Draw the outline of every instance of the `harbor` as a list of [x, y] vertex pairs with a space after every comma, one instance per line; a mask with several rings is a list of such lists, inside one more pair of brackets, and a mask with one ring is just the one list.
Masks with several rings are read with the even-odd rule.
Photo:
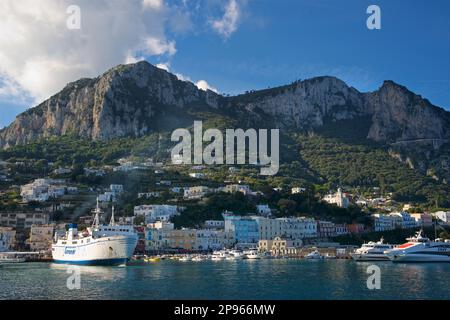
[[[337, 259], [332, 260], [278, 259], [204, 261], [200, 263], [193, 261], [176, 261], [168, 259], [139, 266], [118, 267], [90, 266], [79, 266], [80, 276], [80, 289], [71, 290], [67, 288], [68, 273], [74, 266], [49, 263], [34, 263], [12, 264], [3, 267], [0, 273], [0, 299], [73, 299], [92, 300], [96, 299], [117, 300], [203, 299], [269, 299], [273, 300], [294, 299], [449, 299], [450, 280], [448, 276], [450, 269], [450, 264], [440, 263], [412, 264], [394, 264], [388, 261], [380, 262], [359, 262]], [[366, 284], [368, 275], [367, 268], [374, 264], [380, 268], [381, 282], [381, 290], [369, 290]]]

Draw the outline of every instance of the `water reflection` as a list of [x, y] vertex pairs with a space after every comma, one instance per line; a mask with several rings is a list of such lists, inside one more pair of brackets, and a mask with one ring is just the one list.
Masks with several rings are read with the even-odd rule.
[[[256, 261], [189, 262], [164, 261], [150, 265], [127, 267], [80, 267], [81, 277], [81, 290], [68, 290], [66, 284], [70, 266], [54, 264], [26, 264], [18, 266], [9, 266], [0, 272], [0, 299], [20, 298], [25, 299], [428, 299], [448, 299], [450, 283], [450, 264], [395, 264], [388, 262], [361, 262], [333, 260], [314, 261], [280, 260], [254, 260]], [[379, 265], [381, 272], [381, 290], [367, 290], [367, 267], [373, 264]]]

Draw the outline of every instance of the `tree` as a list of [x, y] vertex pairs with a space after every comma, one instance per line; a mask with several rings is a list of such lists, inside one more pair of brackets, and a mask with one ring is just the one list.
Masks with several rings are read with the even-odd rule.
[[297, 202], [293, 200], [286, 199], [282, 198], [284, 199], [280, 199], [277, 204], [280, 210], [280, 213], [284, 215], [285, 216], [291, 216], [295, 213], [297, 205]]

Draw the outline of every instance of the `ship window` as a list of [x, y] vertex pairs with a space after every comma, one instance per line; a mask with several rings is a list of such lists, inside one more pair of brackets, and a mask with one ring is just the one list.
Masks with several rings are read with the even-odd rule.
[[64, 245], [67, 243], [65, 241], [61, 243]]
[[77, 244], [77, 241], [73, 241], [72, 244]]

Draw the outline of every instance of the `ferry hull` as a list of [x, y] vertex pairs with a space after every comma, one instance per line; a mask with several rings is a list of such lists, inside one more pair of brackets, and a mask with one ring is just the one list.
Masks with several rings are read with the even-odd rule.
[[390, 254], [392, 255], [388, 255], [389, 259], [394, 262], [450, 262], [450, 256], [446, 255], [432, 254]]
[[94, 239], [89, 243], [74, 245], [53, 245], [52, 250], [53, 259], [55, 263], [81, 265], [120, 265], [126, 263], [131, 257], [137, 245], [137, 237], [125, 236], [114, 236]]
[[361, 254], [357, 254], [353, 253], [355, 254], [351, 254], [352, 259], [356, 261], [389, 261], [389, 258], [385, 255], [381, 255]]
[[69, 264], [73, 265], [92, 266], [117, 266], [125, 264], [130, 260], [128, 259], [123, 259], [120, 258], [116, 259], [110, 259], [90, 260], [71, 261], [67, 260], [54, 260], [53, 262], [57, 264]]

